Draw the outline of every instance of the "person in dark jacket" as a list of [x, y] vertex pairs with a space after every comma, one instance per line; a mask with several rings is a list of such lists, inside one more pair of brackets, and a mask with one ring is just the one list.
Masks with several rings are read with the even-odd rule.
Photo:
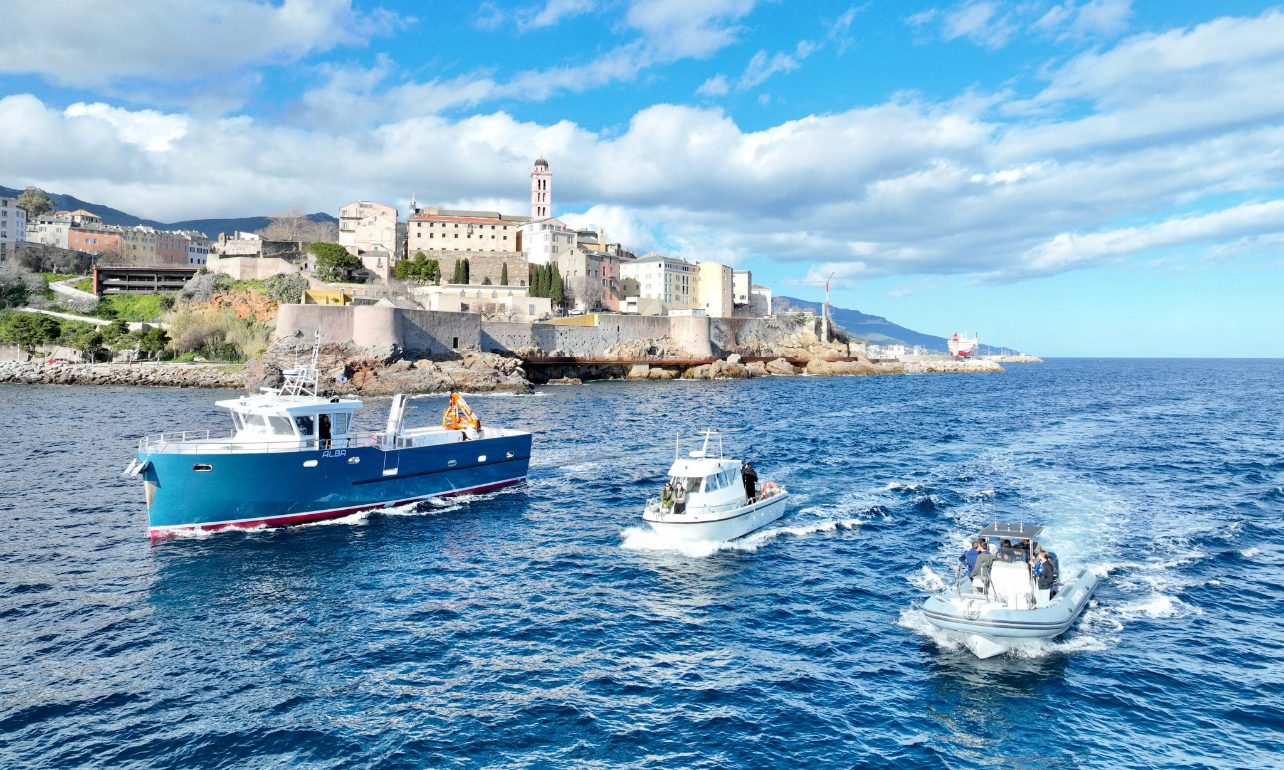
[[1040, 551], [1038, 559], [1035, 563], [1033, 570], [1037, 585], [1039, 589], [1053, 589], [1057, 581], [1057, 572], [1054, 564], [1046, 551]]
[[745, 461], [742, 465], [741, 469], [743, 482], [747, 499], [752, 501], [757, 496], [757, 486], [758, 476], [751, 462]]
[[674, 490], [673, 514], [681, 514], [685, 513], [687, 496], [686, 486], [684, 482], [679, 481]]
[[966, 574], [970, 575], [975, 567], [977, 559], [980, 553], [980, 544], [978, 540], [972, 540], [969, 548], [962, 553], [959, 558], [964, 565]]

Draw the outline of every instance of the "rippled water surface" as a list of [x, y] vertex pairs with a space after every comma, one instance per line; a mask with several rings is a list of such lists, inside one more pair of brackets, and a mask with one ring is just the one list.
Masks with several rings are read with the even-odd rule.
[[[0, 473], [0, 767], [345, 767], [663, 768], [832, 767], [1268, 767], [1284, 763], [1284, 410], [1284, 361], [1080, 361], [1014, 366], [1004, 374], [839, 378], [772, 378], [741, 382], [608, 383], [548, 388], [536, 396], [475, 398], [486, 421], [536, 431], [531, 480], [504, 492], [289, 529], [148, 542], [140, 483], [118, 476], [143, 433], [225, 424], [209, 391], [0, 386], [0, 418], [10, 446]], [[983, 662], [928, 627], [917, 607], [945, 578], [970, 531], [997, 517], [1041, 523], [1065, 566], [1088, 566], [1103, 578], [1098, 597], [1071, 634]], [[672, 437], [709, 424], [744, 428], [727, 445], [794, 492], [788, 514], [765, 530], [723, 547], [676, 549], [639, 526], [638, 509], [672, 460]], [[419, 421], [436, 421], [444, 398], [417, 400]], [[366, 423], [381, 424], [387, 399], [371, 401]]]

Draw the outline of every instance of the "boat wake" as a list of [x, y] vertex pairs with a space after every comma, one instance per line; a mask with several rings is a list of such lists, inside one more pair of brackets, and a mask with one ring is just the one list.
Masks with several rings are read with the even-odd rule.
[[621, 531], [621, 547], [628, 550], [677, 552], [691, 558], [705, 558], [721, 552], [753, 552], [778, 538], [786, 536], [800, 537], [843, 530], [856, 531], [868, 521], [857, 518], [833, 519], [792, 526], [768, 527], [732, 541], [688, 541], [664, 536], [647, 527], [630, 527]]

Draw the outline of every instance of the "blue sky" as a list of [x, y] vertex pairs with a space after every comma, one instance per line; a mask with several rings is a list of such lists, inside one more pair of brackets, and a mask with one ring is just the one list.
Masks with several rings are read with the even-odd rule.
[[1284, 11], [1272, 4], [1069, 0], [826, 3], [741, 0], [545, 0], [526, 3], [373, 2], [342, 0], [141, 0], [125, 5], [65, 0], [7, 8], [0, 69], [0, 185], [37, 185], [162, 220], [249, 215], [301, 207], [332, 212], [353, 199], [450, 204], [525, 213], [529, 163], [542, 152], [553, 166], [553, 211], [575, 225], [597, 225], [632, 247], [743, 265], [778, 292], [819, 299], [816, 285], [788, 283], [835, 275], [832, 301], [929, 333], [976, 330], [986, 340], [1048, 355], [1284, 356], [1284, 88]]

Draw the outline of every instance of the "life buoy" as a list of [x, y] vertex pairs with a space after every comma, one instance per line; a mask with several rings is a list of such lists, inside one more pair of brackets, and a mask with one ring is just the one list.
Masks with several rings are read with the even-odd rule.
[[763, 486], [761, 497], [765, 498], [773, 496], [779, 491], [779, 487], [773, 482], [768, 482]]

